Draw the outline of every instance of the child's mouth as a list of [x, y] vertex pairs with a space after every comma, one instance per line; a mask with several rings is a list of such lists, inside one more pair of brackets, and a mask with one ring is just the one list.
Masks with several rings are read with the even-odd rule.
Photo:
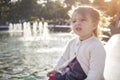
[[76, 28], [77, 31], [81, 31], [82, 29], [79, 27]]

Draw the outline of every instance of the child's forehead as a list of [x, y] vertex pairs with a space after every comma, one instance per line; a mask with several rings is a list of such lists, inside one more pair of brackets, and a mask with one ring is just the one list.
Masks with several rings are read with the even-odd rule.
[[85, 14], [81, 13], [74, 12], [72, 16], [72, 18], [88, 18], [89, 16], [89, 14], [83, 13]]
[[77, 16], [81, 16], [81, 17], [85, 18], [89, 16], [90, 17], [91, 12], [91, 8], [90, 8], [82, 7], [84, 8], [79, 8], [74, 11], [72, 15], [72, 17]]

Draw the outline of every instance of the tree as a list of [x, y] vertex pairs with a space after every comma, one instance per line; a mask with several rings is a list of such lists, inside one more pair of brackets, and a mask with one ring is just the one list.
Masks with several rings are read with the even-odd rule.
[[65, 0], [64, 2], [67, 6], [67, 7], [71, 9], [72, 6], [75, 5], [78, 0]]
[[[23, 1], [19, 4], [21, 5], [20, 10], [21, 10], [20, 14], [22, 14], [21, 17], [22, 19], [26, 19], [30, 20], [31, 16], [37, 17], [36, 13], [37, 13], [36, 7], [38, 6], [36, 6], [37, 4], [36, 0], [21, 0]], [[23, 16], [23, 17], [22, 18], [22, 16]]]
[[12, 3], [10, 14], [10, 18], [9, 19], [14, 22], [18, 22], [19, 20], [23, 20], [28, 21], [34, 18], [35, 20], [38, 16], [37, 12], [38, 13], [37, 11], [38, 7], [37, 9], [38, 5], [36, 1], [37, 0], [22, 0], [21, 2], [21, 0], [17, 2], [13, 4]]
[[65, 0], [64, 2], [70, 10], [72, 6], [74, 6], [84, 4], [89, 4], [90, 2], [90, 0]]
[[106, 11], [108, 6], [107, 5], [106, 1], [105, 3], [104, 0], [96, 0], [91, 4], [94, 6], [103, 11]]
[[58, 1], [53, 2], [53, 1], [48, 0], [46, 4], [45, 2], [43, 9], [42, 7], [41, 16], [42, 17], [45, 19], [49, 19], [49, 20], [53, 19], [54, 20], [58, 18], [58, 19], [61, 18], [65, 19], [69, 18], [67, 13], [68, 11], [68, 9], [67, 8], [63, 8], [65, 7]]
[[109, 5], [109, 11], [107, 13], [112, 16], [117, 15], [115, 14], [119, 14], [120, 16], [120, 8], [119, 10], [120, 6], [120, 0], [113, 0], [109, 3], [110, 7]]
[[9, 23], [10, 22], [18, 22], [20, 18], [20, 12], [19, 8], [20, 4], [20, 1], [18, 1], [14, 3], [11, 3], [10, 10], [8, 18]]
[[8, 19], [9, 9], [10, 11], [9, 5], [10, 7], [10, 1], [12, 0], [0, 0], [0, 24], [5, 24], [5, 23]]

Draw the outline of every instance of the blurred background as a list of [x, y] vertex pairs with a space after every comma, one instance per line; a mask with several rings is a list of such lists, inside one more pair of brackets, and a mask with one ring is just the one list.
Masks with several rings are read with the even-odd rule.
[[46, 74], [48, 70], [52, 69], [55, 65], [62, 54], [64, 50], [64, 48], [67, 43], [74, 35], [71, 30], [70, 27], [70, 20], [69, 13], [71, 13], [72, 9], [80, 5], [90, 5], [100, 10], [104, 13], [102, 16], [102, 24], [100, 25], [100, 29], [104, 33], [100, 35], [102, 39], [101, 40], [101, 41], [105, 47], [107, 52], [107, 57], [105, 71], [105, 80], [120, 80], [120, 72], [118, 71], [120, 67], [119, 63], [120, 61], [120, 46], [118, 45], [120, 42], [120, 0], [0, 0], [0, 80], [47, 80]]

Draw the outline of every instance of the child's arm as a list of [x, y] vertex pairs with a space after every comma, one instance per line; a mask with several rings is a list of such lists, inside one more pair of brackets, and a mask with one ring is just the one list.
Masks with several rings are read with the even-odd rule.
[[104, 68], [105, 64], [105, 60], [106, 54], [104, 49], [102, 45], [98, 45], [94, 47], [94, 49], [93, 47], [91, 52], [90, 55], [91, 53], [90, 64], [90, 68], [89, 66], [90, 69], [87, 75], [87, 78], [84, 80], [101, 80], [101, 79], [103, 76]]
[[57, 72], [61, 72], [61, 70], [59, 68], [61, 65], [69, 59], [69, 55], [70, 47], [70, 40], [65, 47], [65, 48], [64, 52], [62, 56], [55, 67], [54, 68], [54, 69], [48, 72], [47, 75], [48, 77], [55, 76], [55, 75]]
[[62, 64], [68, 60], [70, 55], [69, 56], [70, 46], [70, 41], [66, 46], [63, 54], [55, 67], [54, 70], [59, 71], [58, 67], [62, 65]]

